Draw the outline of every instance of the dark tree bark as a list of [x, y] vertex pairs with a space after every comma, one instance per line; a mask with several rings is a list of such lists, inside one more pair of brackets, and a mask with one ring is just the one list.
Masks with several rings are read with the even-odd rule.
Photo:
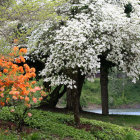
[[72, 93], [73, 98], [72, 102], [73, 100], [73, 106], [74, 120], [75, 124], [78, 125], [80, 124], [79, 109], [79, 101], [78, 88], [74, 88], [73, 90], [72, 88], [73, 95]]
[[69, 110], [73, 110], [73, 104], [72, 100], [73, 98], [73, 94], [72, 89], [68, 88], [67, 87], [66, 94], [66, 109]]
[[[63, 96], [66, 91], [66, 86], [64, 86], [64, 88], [63, 87], [63, 85], [59, 85], [61, 86], [57, 86], [48, 96], [44, 97], [41, 103], [40, 104], [39, 108], [55, 108], [57, 103], [58, 103], [59, 99]], [[61, 88], [62, 88], [63, 88], [63, 90], [60, 92]]]
[[107, 55], [105, 54], [107, 53], [103, 54], [100, 56], [99, 55], [101, 65], [100, 66], [100, 80], [101, 90], [101, 94], [102, 110], [102, 114], [104, 115], [108, 115], [109, 113], [108, 98], [108, 81], [109, 69], [110, 69], [115, 66], [115, 64], [111, 62], [106, 60]]
[[70, 93], [70, 99], [68, 99], [69, 96], [67, 96], [67, 98], [68, 103], [73, 110], [74, 114], [74, 120], [76, 125], [80, 124], [79, 110], [80, 106], [80, 98], [83, 85], [85, 77], [86, 76], [81, 75], [81, 73], [79, 69], [78, 72], [75, 74], [71, 74], [70, 77], [74, 80], [76, 81], [76, 88], [71, 89], [67, 89], [71, 92], [68, 93]]
[[100, 79], [101, 91], [101, 95], [102, 109], [102, 114], [104, 115], [108, 115], [109, 114], [108, 99], [108, 73], [109, 69], [107, 65], [104, 64], [106, 64], [106, 60], [105, 59], [101, 59], [100, 75]]
[[[78, 95], [77, 99], [78, 97], [79, 110], [82, 110], [82, 108], [80, 104], [80, 98], [83, 85], [85, 77], [86, 76], [83, 76], [78, 73], [77, 77], [78, 76], [77, 82], [78, 86]], [[72, 102], [73, 94], [73, 90], [69, 88], [67, 88], [66, 99], [67, 102], [66, 107], [67, 110], [73, 110], [73, 100]]]
[[[66, 109], [69, 110], [73, 110], [73, 93], [72, 89], [68, 88], [67, 87], [66, 98]], [[79, 92], [78, 93], [78, 98], [79, 110], [82, 111], [82, 108], [80, 102], [81, 91]]]

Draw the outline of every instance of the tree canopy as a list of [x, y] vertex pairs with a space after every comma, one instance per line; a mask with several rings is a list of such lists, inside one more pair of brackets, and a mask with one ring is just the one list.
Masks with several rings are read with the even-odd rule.
[[[55, 85], [60, 84], [64, 84], [73, 85], [74, 81], [69, 77], [69, 72], [75, 73], [78, 67], [82, 74], [96, 73], [100, 66], [100, 60], [99, 56], [104, 55], [108, 61], [110, 61], [116, 65], [125, 72], [127, 72], [127, 75], [134, 78], [138, 78], [140, 65], [139, 64], [139, 41], [140, 36], [139, 34], [140, 28], [139, 24], [140, 14], [138, 2], [137, 0], [133, 1], [120, 1], [102, 0], [96, 1], [81, 1], [81, 3], [72, 5], [75, 9], [80, 9], [80, 12], [75, 15], [74, 18], [70, 18], [66, 23], [66, 25], [60, 27], [60, 29], [54, 30], [55, 34], [53, 39], [56, 42], [46, 46], [40, 41], [39, 45], [33, 47], [37, 48], [33, 53], [41, 55], [46, 54], [49, 47], [50, 49], [50, 56], [45, 60], [46, 64], [46, 68], [42, 71], [42, 75], [46, 77], [44, 81], [51, 81], [51, 83]], [[131, 2], [133, 9], [131, 13], [129, 18], [125, 12], [125, 6]], [[42, 26], [42, 30], [37, 33], [36, 31], [36, 36], [39, 36], [48, 30], [50, 30], [50, 25], [46, 26]], [[43, 48], [45, 50], [40, 54], [40, 50]], [[49, 36], [50, 38], [53, 36]]]

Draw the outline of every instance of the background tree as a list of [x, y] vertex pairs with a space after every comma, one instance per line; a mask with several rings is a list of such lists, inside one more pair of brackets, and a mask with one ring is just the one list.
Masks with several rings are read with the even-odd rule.
[[[134, 72], [135, 73], [132, 69], [132, 66], [131, 69], [133, 72], [131, 72], [131, 76], [128, 74], [130, 71], [130, 64], [133, 63], [134, 59], [138, 62], [135, 63], [138, 63], [139, 59], [137, 55], [139, 54], [134, 54], [132, 50], [130, 50], [134, 47], [131, 47], [135, 44], [132, 43], [136, 43], [135, 46], [136, 46], [138, 50], [138, 48], [139, 36], [136, 35], [138, 35], [135, 31], [135, 33], [130, 29], [133, 32], [128, 31], [124, 33], [122, 37], [122, 41], [124, 44], [118, 54], [114, 48], [114, 50], [119, 57], [120, 54], [125, 56], [122, 57], [122, 62], [115, 62], [114, 64], [114, 59], [112, 62], [112, 60], [107, 58], [110, 54], [110, 52], [112, 56], [112, 53], [109, 48], [105, 53], [102, 53], [101, 57], [100, 55], [101, 59], [101, 71], [100, 69], [101, 75], [101, 90], [102, 108], [102, 112], [105, 116], [106, 115], [109, 113], [108, 102], [108, 78], [109, 70], [113, 68], [112, 67], [116, 66], [120, 69], [126, 72], [130, 77], [134, 74], [132, 74]], [[131, 1], [131, 3], [128, 2], [124, 3], [122, 1], [122, 6], [124, 6], [124, 12], [128, 18], [133, 18], [129, 20], [133, 20], [137, 21], [137, 19], [139, 19], [139, 12], [138, 8], [139, 6], [138, 1]], [[129, 44], [125, 41], [124, 43], [124, 37], [123, 39], [124, 34], [130, 35], [129, 38], [132, 38], [130, 39], [128, 40], [133, 42], [130, 42], [129, 47], [124, 47]], [[139, 31], [139, 23], [133, 23], [130, 25], [129, 23], [129, 26], [134, 27], [136, 25], [138, 28]], [[129, 56], [131, 56], [132, 59], [125, 58]], [[121, 61], [117, 57], [115, 61]], [[126, 63], [129, 64], [124, 66], [124, 65], [122, 64]], [[136, 41], [134, 42], [131, 39], [133, 38]], [[131, 16], [135, 16], [134, 15], [138, 18], [131, 17]], [[121, 68], [120, 67], [120, 65], [122, 65]], [[138, 74], [138, 70], [136, 73]], [[135, 74], [136, 77], [139, 78]], [[134, 65], [133, 70], [135, 67]], [[125, 66], [125, 71], [124, 69]], [[127, 40], [126, 38], [125, 40]]]
[[13, 39], [17, 38], [21, 44], [25, 43], [27, 40], [27, 38], [25, 37], [29, 36], [32, 31], [40, 24], [47, 20], [61, 20], [62, 18], [56, 12], [56, 7], [60, 6], [64, 1], [62, 0], [57, 1], [53, 1], [37, 0], [38, 1], [30, 0], [19, 0], [21, 1], [14, 0], [10, 0], [12, 1], [6, 0], [8, 1], [1, 2], [0, 9], [0, 35], [1, 39], [6, 39], [8, 43], [12, 43]]

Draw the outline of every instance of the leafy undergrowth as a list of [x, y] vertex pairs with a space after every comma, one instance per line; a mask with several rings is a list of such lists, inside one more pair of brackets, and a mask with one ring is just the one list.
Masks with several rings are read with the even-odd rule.
[[[130, 140], [138, 140], [140, 137], [140, 132], [128, 127], [124, 127], [113, 124], [100, 121], [82, 118], [81, 119], [81, 127], [77, 128], [79, 127], [74, 126], [73, 119], [73, 115], [69, 115], [60, 113], [56, 113], [52, 112], [37, 110], [35, 109], [30, 112], [33, 114], [32, 117], [29, 117], [25, 118], [26, 122], [26, 125], [30, 126], [33, 129], [37, 129], [37, 132], [35, 132], [28, 134], [23, 133], [23, 132], [20, 134], [13, 131], [8, 130], [6, 134], [6, 130], [2, 130], [0, 134], [0, 139], [3, 140], [18, 140], [19, 138], [25, 140], [43, 140], [47, 139], [51, 140], [57, 140], [61, 139], [66, 140], [74, 140], [72, 139], [79, 140]], [[11, 115], [5, 107], [4, 109], [0, 111], [0, 119], [8, 121], [12, 121]], [[88, 128], [88, 129], [85, 128], [89, 127]]]

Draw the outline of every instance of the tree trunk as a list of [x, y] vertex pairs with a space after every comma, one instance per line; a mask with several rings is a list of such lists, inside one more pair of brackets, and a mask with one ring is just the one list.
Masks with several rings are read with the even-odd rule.
[[79, 125], [80, 123], [79, 110], [79, 101], [78, 88], [74, 88], [73, 90], [72, 88], [73, 95], [72, 93], [73, 99], [73, 107], [74, 117], [74, 121], [76, 125]]
[[108, 75], [109, 71], [108, 73], [109, 70], [109, 66], [108, 68], [107, 61], [103, 58], [101, 58], [101, 62], [100, 73], [100, 79], [101, 91], [101, 95], [102, 109], [102, 114], [104, 115], [108, 115], [109, 114], [108, 99]]
[[[80, 98], [83, 85], [85, 77], [86, 76], [81, 75], [81, 74], [79, 71], [77, 75], [77, 81], [76, 79], [78, 91], [77, 101], [79, 105], [79, 110], [82, 110], [82, 108], [80, 104]], [[73, 104], [74, 106], [73, 101], [73, 90], [69, 88], [67, 88], [66, 99], [67, 103], [66, 108], [68, 110], [73, 110]]]
[[66, 86], [64, 86], [64, 88], [61, 93], [60, 91], [63, 86], [61, 85], [59, 86], [58, 86], [49, 94], [50, 95], [45, 97], [45, 99], [44, 97], [41, 103], [40, 104], [39, 108], [55, 108], [57, 103], [58, 103], [59, 99], [63, 96], [66, 91]]
[[[73, 93], [72, 89], [68, 88], [67, 87], [66, 96], [66, 109], [69, 110], [73, 110]], [[81, 112], [82, 108], [80, 104], [80, 101], [81, 91], [79, 91], [78, 94], [79, 95], [78, 98], [79, 109]]]
[[[72, 74], [70, 75], [71, 79], [74, 79], [72, 80], [76, 81], [76, 88], [70, 89], [68, 89], [67, 97], [67, 101], [68, 101], [67, 105], [71, 105], [69, 106], [73, 109], [74, 115], [74, 120], [76, 125], [79, 125], [80, 123], [79, 111], [80, 105], [80, 98], [83, 85], [85, 77], [86, 76], [81, 75], [81, 73], [79, 69], [78, 72], [76, 74]], [[70, 98], [69, 100], [68, 98], [69, 96]]]
[[73, 104], [72, 100], [73, 98], [73, 94], [72, 89], [68, 88], [67, 87], [66, 96], [66, 102], [67, 100], [66, 105], [66, 109], [69, 110], [73, 110]]

